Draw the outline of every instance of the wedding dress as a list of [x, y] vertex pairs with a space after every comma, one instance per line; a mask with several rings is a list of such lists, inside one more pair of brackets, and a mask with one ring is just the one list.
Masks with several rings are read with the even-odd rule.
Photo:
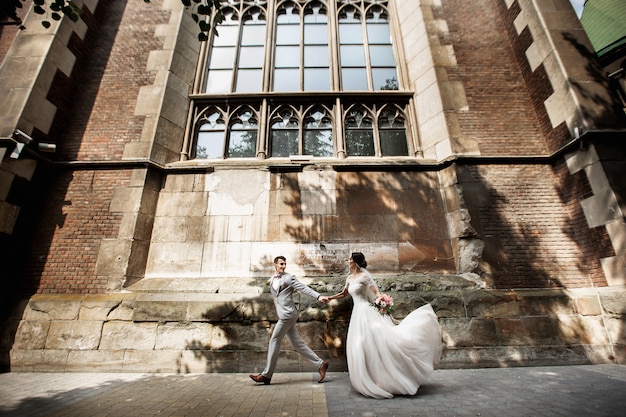
[[419, 387], [432, 373], [441, 356], [441, 332], [437, 317], [431, 305], [427, 304], [413, 311], [397, 325], [390, 315], [382, 315], [371, 304], [373, 295], [368, 287], [376, 285], [368, 271], [347, 279], [348, 292], [352, 296], [354, 304], [348, 330], [346, 348], [349, 375], [353, 388], [364, 396], [376, 398], [390, 398], [396, 395], [415, 395]]

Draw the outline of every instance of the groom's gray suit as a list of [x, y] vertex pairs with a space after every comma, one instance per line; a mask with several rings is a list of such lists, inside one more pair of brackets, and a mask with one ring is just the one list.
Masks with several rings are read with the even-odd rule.
[[[315, 365], [319, 369], [322, 365], [325, 362], [315, 354], [301, 339], [297, 331], [296, 325], [298, 317], [298, 313], [293, 298], [293, 294], [297, 291], [310, 296], [316, 299], [320, 298], [320, 294], [316, 291], [298, 281], [294, 275], [285, 272], [278, 278], [274, 277], [270, 278], [270, 289], [279, 319], [275, 326], [270, 339], [266, 366], [261, 375], [271, 380], [277, 363], [280, 347], [283, 338], [287, 336], [295, 350]], [[278, 287], [276, 290], [273, 284], [275, 279], [278, 279]]]

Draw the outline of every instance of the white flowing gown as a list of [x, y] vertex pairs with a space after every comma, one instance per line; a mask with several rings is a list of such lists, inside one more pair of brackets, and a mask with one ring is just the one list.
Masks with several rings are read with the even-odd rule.
[[369, 273], [363, 273], [347, 280], [348, 292], [352, 296], [354, 303], [348, 330], [346, 348], [349, 375], [353, 388], [364, 396], [376, 398], [390, 398], [396, 395], [415, 395], [420, 385], [424, 383], [432, 373], [441, 356], [442, 347], [441, 332], [437, 317], [431, 305], [427, 304], [411, 312], [399, 324], [395, 324], [389, 315], [381, 315], [368, 299], [369, 287], [376, 284]]

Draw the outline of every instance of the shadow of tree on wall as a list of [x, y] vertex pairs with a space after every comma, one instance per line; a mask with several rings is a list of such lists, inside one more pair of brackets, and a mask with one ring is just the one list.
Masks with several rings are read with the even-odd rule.
[[[575, 288], [592, 288], [602, 283], [592, 281], [591, 276], [602, 272], [599, 260], [588, 261], [588, 242], [598, 241], [603, 232], [587, 227], [579, 200], [581, 182], [569, 175], [562, 162], [555, 165], [526, 165], [506, 166], [506, 173], [494, 166], [495, 173], [489, 173], [490, 166], [465, 166], [458, 169], [460, 181], [465, 189], [465, 198], [471, 215], [473, 227], [485, 242], [484, 262], [493, 276], [494, 288], [504, 293], [503, 306], [507, 305], [506, 292], [511, 292], [518, 301], [521, 316], [505, 315], [497, 320], [499, 342], [514, 347], [526, 344], [535, 347], [556, 361], [565, 359], [569, 363], [582, 363], [605, 359], [614, 360], [605, 330], [595, 332], [596, 317], [584, 317], [595, 315], [581, 310], [600, 301], [597, 295], [578, 297], [567, 290]], [[474, 309], [486, 309], [492, 317], [494, 310], [483, 300], [469, 309], [471, 316], [478, 317], [486, 315], [473, 313]], [[597, 345], [589, 351], [585, 345]], [[509, 192], [512, 186], [517, 190], [513, 193]]]
[[[563, 277], [586, 276], [588, 270], [579, 260], [581, 256], [576, 239], [564, 244], [570, 248], [572, 256], [564, 262], [562, 252], [546, 250], [547, 242], [577, 221], [563, 211], [552, 167], [531, 165], [505, 166], [506, 175], [489, 174], [488, 170], [494, 167], [456, 165], [456, 169], [467, 207], [478, 236], [486, 242], [482, 268], [492, 275], [495, 291], [477, 288], [474, 284], [441, 270], [422, 271], [411, 269], [377, 272], [378, 265], [371, 265], [382, 291], [392, 293], [398, 301], [400, 319], [410, 311], [426, 303], [431, 303], [441, 320], [448, 351], [465, 350], [475, 366], [542, 365], [562, 361], [569, 363], [589, 363], [585, 344], [590, 344], [588, 323], [579, 313], [573, 299], [566, 293]], [[383, 173], [382, 178], [372, 179], [372, 173], [351, 172], [347, 179], [339, 177], [335, 188], [315, 190], [317, 202], [336, 205], [337, 216], [309, 215], [315, 220], [308, 224], [302, 208], [308, 197], [303, 197], [296, 173], [280, 177], [282, 187], [286, 190], [283, 204], [291, 208], [293, 216], [301, 220], [284, 227], [295, 243], [310, 243], [331, 247], [339, 242], [351, 247], [333, 248], [340, 253], [321, 265], [318, 258], [302, 252], [297, 262], [313, 272], [311, 286], [324, 294], [337, 292], [343, 287], [349, 253], [368, 241], [376, 242], [376, 235], [360, 234], [380, 216], [373, 213], [367, 222], [354, 220], [351, 203], [367, 201], [372, 205], [363, 209], [399, 217], [394, 230], [398, 236], [411, 236], [411, 228], [430, 227], [397, 213], [399, 201], [393, 190], [403, 187], [414, 190], [422, 204], [440, 203], [436, 182], [421, 183], [415, 179], [418, 173]], [[264, 278], [248, 285], [263, 288], [262, 294], [206, 310], [202, 317], [221, 332], [220, 347], [197, 340], [187, 342], [186, 347], [208, 372], [244, 372], [263, 369], [270, 330], [277, 317]], [[351, 309], [351, 302], [339, 301], [328, 306], [314, 305], [316, 301], [300, 299], [300, 332], [319, 354], [343, 364], [345, 336]], [[278, 371], [295, 371], [308, 369], [289, 348], [288, 342], [284, 342]], [[518, 174], [529, 170], [544, 181], [543, 191], [549, 194], [535, 193], [535, 183], [520, 183]], [[448, 366], [473, 366], [466, 362], [456, 363], [452, 355]], [[254, 328], [243, 336], [239, 325]], [[267, 259], [264, 264], [271, 276], [272, 261]], [[511, 193], [511, 189], [527, 188], [526, 192]], [[553, 199], [549, 204], [538, 204], [544, 199]], [[495, 350], [504, 356], [491, 356]], [[226, 321], [236, 315], [238, 321]], [[359, 192], [367, 197], [359, 200]]]

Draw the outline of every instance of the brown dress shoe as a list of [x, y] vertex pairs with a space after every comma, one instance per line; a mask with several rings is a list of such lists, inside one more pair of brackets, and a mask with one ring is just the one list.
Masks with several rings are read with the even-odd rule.
[[325, 361], [324, 360], [318, 371], [320, 375], [319, 380], [318, 378], [318, 383], [321, 383], [324, 379], [325, 378], [327, 369], [328, 369], [329, 363]]
[[258, 383], [262, 383], [266, 385], [269, 385], [271, 381], [271, 379], [260, 374], [258, 375], [249, 375], [251, 379]]

